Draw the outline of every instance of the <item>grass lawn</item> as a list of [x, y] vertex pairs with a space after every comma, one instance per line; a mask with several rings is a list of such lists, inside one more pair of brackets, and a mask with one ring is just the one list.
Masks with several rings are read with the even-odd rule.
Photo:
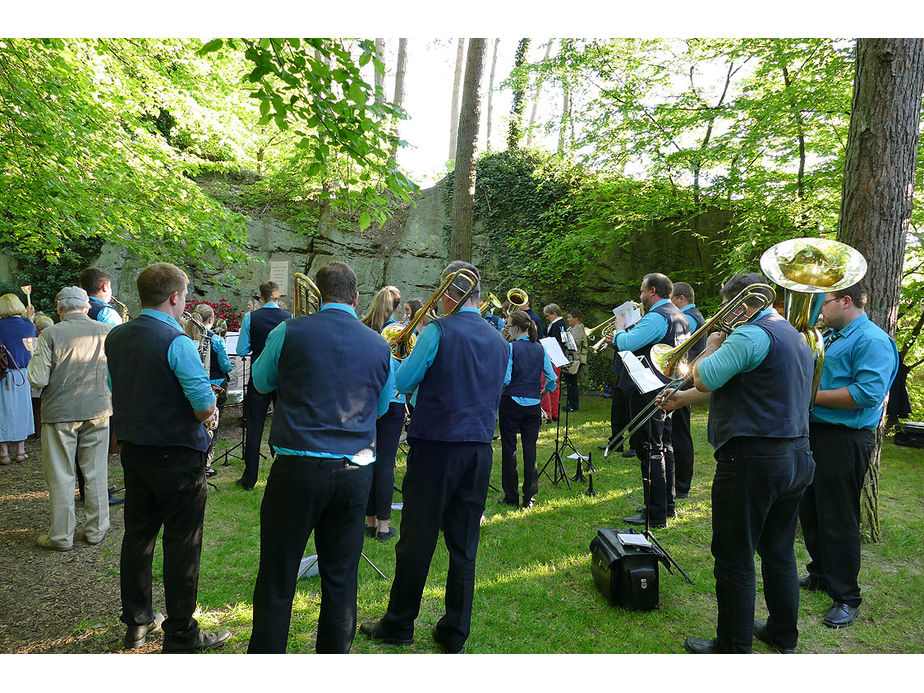
[[[599, 527], [628, 527], [620, 521], [642, 503], [639, 463], [615, 454], [605, 461], [596, 447], [608, 436], [610, 400], [585, 395], [581, 411], [571, 415], [571, 437], [581, 453], [594, 452], [596, 496], [587, 496], [585, 483], [553, 485], [543, 474], [535, 507], [524, 512], [496, 502], [501, 493], [490, 489], [478, 556], [471, 635], [465, 653], [681, 653], [685, 636], [714, 637], [716, 607], [711, 553], [710, 487], [715, 465], [705, 435], [706, 409], [694, 410], [692, 428], [697, 452], [691, 497], [677, 502], [679, 517], [654, 535], [693, 580], [692, 586], [678, 573], [660, 569], [660, 609], [644, 613], [611, 608], [596, 587], [589, 568], [589, 545]], [[924, 553], [920, 539], [924, 526], [924, 457], [919, 450], [897, 447], [889, 439], [883, 453], [880, 506], [885, 542], [864, 547], [860, 580], [864, 598], [860, 619], [848, 629], [830, 630], [821, 621], [831, 602], [822, 592], [802, 592], [799, 652], [810, 653], [924, 653]], [[221, 470], [218, 492], [210, 491], [206, 516], [199, 593], [202, 625], [229, 627], [235, 635], [223, 652], [245, 652], [251, 628], [251, 602], [259, 557], [259, 508], [270, 462], [264, 461], [256, 491], [247, 493], [234, 486], [241, 464]], [[416, 628], [415, 645], [405, 648], [384, 646], [357, 635], [353, 653], [437, 652], [429, 631], [442, 614], [448, 555], [441, 541], [435, 553]], [[320, 578], [301, 578], [294, 602], [288, 652], [313, 653], [320, 596]], [[363, 560], [359, 567], [358, 621], [377, 619], [386, 607], [390, 586]], [[394, 572], [394, 540], [388, 544], [366, 539], [363, 551], [389, 578]], [[540, 436], [538, 454], [540, 469], [554, 448], [555, 427], [546, 426]], [[500, 489], [500, 443], [496, 443], [492, 485]], [[796, 543], [797, 560], [802, 573], [808, 558], [800, 536]], [[757, 617], [766, 619], [758, 569]], [[398, 488], [404, 472], [404, 456], [399, 454], [396, 476]], [[766, 646], [755, 640], [755, 652], [770, 652]], [[566, 460], [569, 475], [574, 475], [575, 461]], [[398, 510], [392, 520], [399, 528], [401, 514]], [[305, 555], [315, 553], [311, 539]]]

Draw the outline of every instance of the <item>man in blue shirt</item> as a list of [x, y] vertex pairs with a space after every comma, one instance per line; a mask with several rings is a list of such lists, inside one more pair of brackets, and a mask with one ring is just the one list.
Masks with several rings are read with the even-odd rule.
[[[237, 344], [237, 355], [241, 357], [250, 356], [253, 365], [261, 354], [270, 331], [283, 321], [292, 318], [292, 314], [280, 308], [277, 302], [280, 297], [280, 287], [276, 282], [268, 281], [260, 284], [260, 292], [263, 305], [260, 309], [247, 313], [243, 318]], [[260, 453], [265, 422], [270, 404], [275, 400], [275, 390], [265, 394], [253, 387], [253, 379], [251, 371], [243, 404], [243, 410], [245, 422], [244, 469], [241, 478], [235, 483], [246, 491], [252, 490], [257, 481], [259, 469]]]
[[[480, 316], [480, 284], [470, 288], [457, 278], [440, 297], [443, 317], [432, 322], [422, 332], [411, 354], [402, 362], [396, 377], [397, 391], [405, 394], [417, 390], [417, 401], [408, 432], [409, 453], [402, 491], [404, 506], [396, 552], [395, 576], [386, 613], [381, 620], [362, 624], [359, 631], [370, 638], [392, 644], [411, 645], [432, 556], [442, 529], [449, 556], [449, 568], [445, 593], [446, 611], [431, 633], [444, 652], [460, 652], [470, 632], [480, 520], [484, 510], [492, 464], [491, 443], [510, 353], [509, 344]], [[443, 269], [442, 279], [463, 268], [478, 276], [475, 266], [456, 260]], [[457, 314], [448, 315], [460, 304]]]
[[861, 599], [858, 577], [860, 566], [860, 495], [875, 445], [876, 431], [882, 419], [884, 402], [898, 369], [898, 354], [894, 341], [868, 318], [864, 310], [867, 295], [858, 285], [826, 294], [821, 312], [824, 323], [832, 331], [826, 336], [824, 365], [810, 420], [811, 447], [817, 465], [814, 480], [805, 493], [800, 510], [800, 517], [806, 546], [812, 559], [808, 566], [808, 575], [799, 581], [805, 589], [825, 590], [834, 602], [822, 622], [831, 629], [849, 626], [858, 616]]
[[[708, 432], [717, 463], [712, 488], [712, 545], [718, 614], [715, 639], [685, 638], [685, 648], [694, 653], [750, 653], [754, 636], [782, 652], [795, 652], [798, 636], [797, 626], [799, 595], [794, 546], [799, 503], [815, 469], [808, 440], [808, 412], [814, 366], [813, 353], [796, 329], [770, 307], [762, 308], [758, 299], [751, 299], [743, 305], [749, 321], [726, 336], [721, 330], [710, 335], [700, 359], [693, 365], [694, 389], [681, 391], [660, 405], [671, 410], [698, 402], [710, 401]], [[769, 613], [767, 623], [754, 619], [756, 587], [754, 553], [760, 554], [764, 595]], [[727, 302], [748, 286], [765, 281], [760, 274], [736, 274], [720, 291]]]
[[90, 318], [113, 326], [122, 324], [122, 317], [110, 305], [113, 295], [111, 284], [111, 275], [106, 271], [95, 267], [81, 270], [80, 280], [81, 286], [87, 293], [90, 301], [90, 310], [88, 314]]
[[333, 262], [319, 269], [316, 278], [322, 304], [318, 313], [287, 320], [273, 329], [252, 371], [254, 387], [262, 393], [278, 392], [269, 443], [278, 455], [270, 471], [260, 511], [260, 564], [254, 592], [253, 627], [248, 653], [285, 653], [298, 570], [309, 536], [314, 532], [322, 594], [316, 641], [317, 653], [348, 653], [356, 631], [357, 570], [364, 536], [364, 511], [368, 500], [376, 449], [376, 418], [387, 412], [394, 387], [391, 352], [383, 337], [360, 322], [355, 313], [358, 297], [355, 272], [345, 263]]
[[[625, 522], [635, 525], [646, 525], [646, 513], [651, 527], [666, 527], [668, 518], [675, 516], [674, 462], [670, 434], [670, 417], [661, 410], [629, 440], [640, 462], [645, 507], [635, 515], [624, 518]], [[628, 330], [625, 329], [626, 320], [623, 314], [616, 318], [610, 344], [618, 351], [632, 351], [636, 356], [648, 358], [651, 347], [656, 344], [678, 345], [690, 334], [686, 318], [670, 300], [673, 284], [669, 278], [659, 272], [644, 276], [640, 290], [640, 300], [646, 311], [644, 316]], [[650, 403], [656, 393], [641, 394], [623, 367], [617, 385], [628, 399], [630, 420]]]
[[[209, 431], [217, 426], [216, 399], [194, 343], [183, 333], [178, 321], [185, 310], [188, 280], [184, 272], [170, 263], [156, 263], [141, 271], [136, 283], [143, 310], [140, 316], [109, 331], [105, 347], [112, 392], [112, 424], [120, 441], [126, 496], [124, 519], [125, 528], [120, 561], [122, 621], [128, 626], [123, 645], [130, 649], [143, 645], [149, 632], [163, 624], [163, 652], [191, 652], [218, 647], [232, 636], [225, 628], [212, 634], [201, 631], [195, 618], [203, 523], [207, 493], [205, 457], [209, 444]], [[163, 576], [167, 618], [153, 612], [151, 587], [154, 546], [163, 527]]]

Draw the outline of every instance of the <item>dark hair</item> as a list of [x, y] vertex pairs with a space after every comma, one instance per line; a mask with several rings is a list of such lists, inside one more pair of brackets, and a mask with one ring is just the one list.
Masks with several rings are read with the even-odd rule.
[[170, 263], [156, 263], [144, 269], [139, 275], [136, 281], [136, 285], [142, 307], [152, 307], [160, 305], [166, 301], [173, 292], [180, 292], [184, 290], [188, 283], [187, 275], [178, 267]]
[[423, 307], [423, 299], [418, 297], [407, 300], [407, 304], [410, 309], [410, 317], [412, 318], [416, 315], [417, 311]]
[[454, 298], [461, 299], [468, 294], [467, 301], [480, 295], [480, 274], [476, 267], [470, 263], [458, 260], [449, 263], [441, 274], [441, 281], [451, 274], [461, 269], [467, 269], [474, 273], [478, 280], [473, 289], [469, 290], [467, 283], [464, 283], [459, 280], [454, 281], [449, 287], [447, 291]]
[[264, 302], [269, 301], [272, 297], [273, 293], [280, 290], [280, 286], [275, 281], [268, 281], [261, 284], [259, 288], [261, 297]]
[[576, 308], [572, 308], [567, 310], [567, 314], [571, 316], [576, 319], [581, 320], [582, 316], [581, 310]]
[[528, 334], [530, 341], [535, 342], [538, 338], [538, 331], [535, 323], [526, 311], [519, 310], [511, 313], [508, 319], [509, 323], [524, 333]]
[[863, 309], [867, 300], [867, 294], [860, 283], [858, 283], [844, 289], [831, 292], [838, 298], [849, 296], [851, 299], [853, 304], [856, 308]]
[[320, 268], [316, 275], [316, 283], [320, 291], [322, 302], [333, 302], [351, 305], [356, 294], [357, 279], [355, 273], [346, 263], [334, 261]]
[[110, 281], [110, 275], [107, 271], [92, 267], [83, 269], [80, 274], [80, 282], [81, 286], [89, 295], [93, 295], [101, 291], [106, 283]]
[[684, 296], [690, 303], [694, 303], [694, 290], [690, 284], [683, 282], [675, 282], [672, 291], [673, 296]]
[[642, 283], [649, 288], [654, 289], [656, 294], [661, 298], [669, 298], [673, 289], [673, 284], [667, 276], [659, 273], [651, 273], [644, 276]]
[[[728, 301], [734, 298], [743, 290], [747, 287], [753, 284], [766, 284], [765, 278], [760, 273], [739, 273], [727, 281], [720, 291], [720, 294], [724, 300]], [[750, 307], [755, 307], [759, 306], [761, 302], [756, 298], [752, 298], [745, 301], [746, 305]], [[757, 289], [757, 291], [768, 298], [772, 295], [765, 289]]]

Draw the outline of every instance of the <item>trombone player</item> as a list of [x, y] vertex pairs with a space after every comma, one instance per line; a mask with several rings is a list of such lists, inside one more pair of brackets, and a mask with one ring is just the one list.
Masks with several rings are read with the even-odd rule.
[[[799, 586], [793, 547], [800, 500], [813, 475], [815, 465], [809, 445], [809, 412], [814, 364], [813, 353], [795, 327], [773, 310], [771, 290], [766, 286], [754, 289], [767, 299], [747, 298], [741, 306], [749, 320], [726, 337], [722, 331], [711, 334], [699, 359], [693, 366], [694, 389], [682, 390], [659, 403], [667, 411], [711, 399], [708, 432], [717, 463], [712, 489], [712, 548], [718, 612], [716, 635], [714, 639], [686, 638], [685, 649], [698, 654], [751, 652], [753, 636], [785, 654], [796, 651]], [[768, 621], [754, 620], [755, 582], [754, 551], [761, 556], [764, 593], [769, 615]], [[733, 276], [720, 291], [727, 303], [748, 286], [764, 283], [761, 275], [752, 273]]]

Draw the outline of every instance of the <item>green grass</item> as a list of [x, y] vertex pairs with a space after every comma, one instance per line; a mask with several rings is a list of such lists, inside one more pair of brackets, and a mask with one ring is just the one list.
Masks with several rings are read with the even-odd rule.
[[[543, 474], [535, 508], [522, 512], [496, 502], [501, 493], [490, 489], [478, 555], [472, 629], [466, 653], [679, 653], [685, 636], [713, 637], [716, 624], [709, 493], [715, 465], [705, 435], [706, 409], [694, 410], [692, 428], [697, 452], [693, 486], [689, 499], [678, 502], [679, 517], [654, 535], [695, 583], [660, 568], [660, 608], [647, 614], [610, 607], [593, 582], [589, 566], [589, 545], [599, 527], [626, 527], [620, 520], [642, 502], [639, 463], [614, 455], [605, 461], [596, 447], [609, 434], [609, 399], [585, 396], [581, 411], [571, 416], [571, 437], [580, 451], [594, 453], [596, 497], [586, 496], [586, 483], [553, 485]], [[924, 454], [895, 446], [888, 440], [883, 451], [880, 506], [885, 542], [864, 547], [860, 580], [864, 598], [861, 617], [852, 627], [834, 632], [820, 622], [831, 601], [822, 593], [802, 593], [799, 651], [811, 653], [924, 653], [924, 580], [920, 537], [924, 528]], [[250, 632], [253, 590], [259, 558], [259, 508], [270, 463], [264, 460], [255, 492], [246, 493], [233, 485], [242, 464], [220, 469], [219, 492], [209, 491], [199, 588], [200, 620], [204, 627], [227, 626], [235, 635], [224, 651], [245, 652]], [[383, 646], [358, 635], [352, 649], [358, 653], [436, 652], [429, 631], [442, 614], [448, 556], [441, 540], [433, 559], [411, 648]], [[319, 604], [320, 579], [316, 577], [300, 579], [294, 603], [288, 652], [313, 652]], [[387, 604], [390, 586], [362, 560], [359, 566], [358, 621], [380, 618]], [[366, 540], [364, 553], [389, 576], [394, 575], [394, 541], [387, 544]], [[539, 468], [554, 449], [555, 428], [546, 426], [539, 437]], [[492, 484], [500, 489], [500, 446], [496, 443]], [[801, 571], [809, 558], [799, 537], [795, 551]], [[758, 560], [757, 616], [765, 618]], [[399, 455], [396, 473], [399, 488], [405, 460]], [[574, 475], [575, 461], [566, 460], [567, 473]], [[393, 523], [399, 527], [401, 512], [393, 513]], [[756, 652], [770, 651], [755, 640]], [[311, 539], [305, 554], [315, 553]]]

